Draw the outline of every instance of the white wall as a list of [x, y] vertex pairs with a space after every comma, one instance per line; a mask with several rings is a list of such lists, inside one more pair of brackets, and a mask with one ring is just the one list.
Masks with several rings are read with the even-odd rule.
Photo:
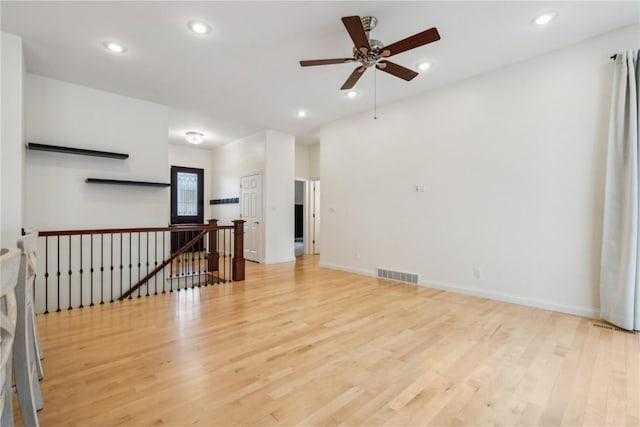
[[[609, 56], [625, 48], [637, 47], [640, 28], [636, 26], [610, 33], [533, 59], [431, 91], [420, 96], [379, 109], [377, 122], [368, 112], [323, 126], [321, 131], [322, 221], [322, 265], [370, 274], [380, 267], [419, 273], [422, 284], [588, 316], [596, 315], [599, 305], [598, 286], [606, 139], [612, 68]], [[416, 184], [425, 185], [422, 194], [413, 191]], [[480, 278], [474, 278], [474, 268], [479, 269]]]
[[303, 181], [295, 181], [294, 186], [295, 198], [294, 202], [296, 205], [305, 203], [305, 196], [304, 192], [305, 186], [305, 182]]
[[309, 150], [309, 173], [308, 177], [312, 180], [320, 180], [320, 143], [310, 145]]
[[295, 170], [294, 174], [296, 178], [309, 179], [309, 169], [310, 161], [309, 163], [310, 148], [309, 146], [301, 143], [295, 143]]
[[204, 169], [204, 218], [205, 222], [209, 219], [211, 219], [209, 202], [212, 197], [210, 197], [211, 191], [211, 150], [180, 145], [168, 144], [168, 155], [169, 167], [174, 166], [192, 167], [193, 168]]
[[318, 180], [320, 177], [320, 143], [317, 143], [310, 145], [299, 143], [295, 143], [295, 177], [303, 179]]
[[42, 229], [89, 228], [133, 226], [160, 226], [169, 223], [169, 188], [89, 184], [85, 183], [86, 177], [165, 182], [170, 181], [167, 151], [167, 107], [160, 105], [39, 76], [27, 73], [25, 87], [26, 141], [55, 145], [128, 153], [127, 161], [29, 150], [26, 156], [27, 181], [26, 186], [26, 225]]
[[[211, 199], [235, 198], [240, 196], [240, 177], [251, 174], [258, 173], [264, 174], [266, 155], [266, 133], [263, 131], [215, 148], [211, 152]], [[240, 204], [225, 204], [223, 205], [211, 205], [210, 216], [219, 220], [221, 225], [228, 225], [234, 220], [240, 218]], [[264, 204], [264, 190], [263, 192], [263, 206]]]
[[[265, 130], [250, 136], [213, 149], [211, 155], [211, 199], [240, 197], [240, 177], [255, 173], [262, 173], [262, 226], [262, 256], [265, 263], [287, 262], [295, 259], [293, 249], [294, 233], [293, 228], [295, 147], [293, 136], [269, 130]], [[211, 217], [219, 219], [221, 224], [228, 224], [232, 220], [240, 218], [240, 206], [237, 204], [211, 205]]]
[[265, 263], [272, 263], [289, 262], [295, 260], [294, 249], [294, 181], [295, 143], [292, 135], [269, 130], [266, 133], [266, 168], [264, 184], [264, 195], [265, 253]]
[[16, 242], [21, 233], [24, 213], [23, 208], [24, 145], [23, 126], [23, 92], [24, 64], [21, 38], [14, 35], [1, 32], [1, 80], [0, 84], [1, 102], [1, 122], [0, 181], [1, 194], [0, 201], [0, 247], [16, 247]]

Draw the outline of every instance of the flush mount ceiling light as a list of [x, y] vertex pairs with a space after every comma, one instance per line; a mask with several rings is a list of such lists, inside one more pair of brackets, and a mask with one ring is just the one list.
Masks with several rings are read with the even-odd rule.
[[196, 20], [192, 20], [187, 23], [187, 27], [194, 33], [198, 35], [204, 35], [208, 34], [211, 30], [211, 26], [204, 22]]
[[425, 72], [429, 70], [432, 66], [433, 65], [429, 62], [423, 62], [419, 64], [418, 63], [418, 68], [421, 72]]
[[354, 90], [350, 90], [350, 91], [345, 92], [345, 96], [350, 99], [354, 99], [354, 98], [358, 97], [359, 93], [358, 92]]
[[307, 116], [307, 112], [304, 110], [300, 110], [296, 112], [296, 116], [299, 118], [305, 118]]
[[204, 138], [204, 134], [200, 132], [192, 131], [190, 131], [185, 133], [186, 141], [192, 144], [200, 144], [202, 143]]
[[542, 26], [543, 26], [549, 23], [557, 16], [557, 12], [549, 12], [541, 15], [537, 17], [534, 21], [535, 25]]
[[107, 50], [112, 53], [121, 54], [126, 52], [127, 50], [125, 46], [119, 43], [111, 41], [104, 41], [103, 43], [103, 47]]

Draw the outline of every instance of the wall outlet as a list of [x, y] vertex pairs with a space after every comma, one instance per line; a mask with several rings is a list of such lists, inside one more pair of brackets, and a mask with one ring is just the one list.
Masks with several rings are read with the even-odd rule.
[[473, 270], [473, 274], [476, 279], [480, 279], [482, 275], [482, 270], [480, 268], [476, 267], [474, 267]]

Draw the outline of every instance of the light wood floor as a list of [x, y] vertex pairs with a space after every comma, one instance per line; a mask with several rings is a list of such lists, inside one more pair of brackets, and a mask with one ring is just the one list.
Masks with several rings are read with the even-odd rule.
[[37, 317], [45, 353], [43, 389], [45, 409], [39, 413], [42, 426], [91, 425], [197, 425], [202, 426], [267, 425], [546, 425], [640, 425], [640, 335], [596, 327], [593, 320], [318, 268], [316, 257], [301, 257], [296, 264], [265, 266], [248, 263], [246, 282], [214, 286]]

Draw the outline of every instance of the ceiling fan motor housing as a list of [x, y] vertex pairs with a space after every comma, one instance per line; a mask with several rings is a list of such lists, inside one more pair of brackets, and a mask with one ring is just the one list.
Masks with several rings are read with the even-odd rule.
[[371, 48], [369, 51], [363, 52], [359, 50], [355, 47], [353, 49], [353, 55], [355, 60], [362, 63], [363, 66], [368, 67], [375, 65], [376, 61], [380, 59], [382, 50], [384, 46], [382, 42], [374, 39], [370, 39], [369, 42]]
[[366, 33], [370, 47], [369, 51], [359, 50], [354, 46], [353, 53], [354, 59], [359, 62], [365, 67], [368, 68], [375, 65], [377, 61], [381, 58], [381, 54], [384, 44], [378, 40], [370, 38], [370, 31], [376, 27], [378, 22], [376, 18], [371, 16], [360, 17], [363, 28]]

